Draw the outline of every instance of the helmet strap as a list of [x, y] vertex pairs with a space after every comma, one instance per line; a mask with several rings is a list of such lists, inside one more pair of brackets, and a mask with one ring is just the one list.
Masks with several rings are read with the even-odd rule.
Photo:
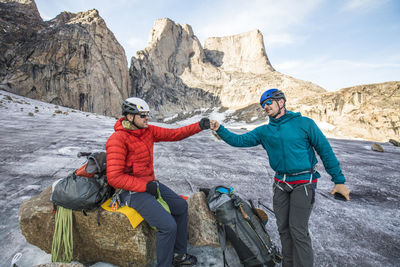
[[270, 116], [275, 119], [276, 119], [276, 117], [282, 113], [282, 109], [284, 111], [286, 110], [285, 106], [286, 102], [284, 102], [284, 104], [281, 108], [278, 101], [281, 99], [276, 100], [278, 99], [274, 99], [272, 100], [276, 101], [277, 104], [279, 108], [279, 110], [274, 116]]
[[138, 129], [142, 129], [142, 127], [140, 127], [137, 125], [136, 125], [134, 121], [135, 117], [137, 114], [132, 114], [133, 118], [133, 120], [131, 121], [128, 120], [132, 126], [133, 126]]

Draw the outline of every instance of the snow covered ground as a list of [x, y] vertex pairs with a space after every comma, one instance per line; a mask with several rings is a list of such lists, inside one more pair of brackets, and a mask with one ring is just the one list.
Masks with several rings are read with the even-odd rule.
[[[64, 177], [84, 161], [75, 156], [80, 151], [103, 150], [106, 141], [113, 131], [115, 119], [56, 106], [17, 96], [0, 90], [0, 196], [0, 266], [9, 266], [12, 258], [19, 251], [23, 255], [17, 266], [31, 266], [50, 262], [51, 257], [36, 247], [27, 243], [20, 231], [18, 221], [18, 211], [22, 202], [39, 193], [57, 179]], [[315, 253], [315, 266], [400, 266], [400, 215], [399, 178], [400, 148], [387, 143], [381, 143], [385, 153], [374, 152], [370, 149], [372, 142], [348, 140], [330, 139], [331, 144], [340, 161], [349, 187], [352, 191], [350, 202], [343, 202], [333, 199], [329, 193], [333, 185], [320, 162], [318, 169], [323, 175], [318, 184], [316, 203], [310, 221], [310, 227]], [[156, 177], [179, 193], [188, 195], [199, 188], [222, 184], [234, 187], [236, 192], [246, 199], [260, 200], [271, 207], [272, 197], [272, 172], [267, 163], [267, 156], [262, 147], [248, 148], [234, 148], [215, 138], [210, 131], [204, 131], [180, 142], [160, 143], [155, 145], [155, 165]], [[222, 266], [220, 250], [206, 247], [196, 248], [191, 247], [189, 252], [198, 256], [200, 266]], [[272, 215], [268, 226], [273, 240], [280, 246], [274, 219]], [[199, 116], [174, 125], [158, 124], [167, 127], [176, 127], [199, 120]], [[224, 124], [243, 134], [240, 123], [233, 123]], [[210, 116], [221, 121], [224, 115], [214, 112]], [[105, 263], [98, 263], [92, 266], [112, 266]]]

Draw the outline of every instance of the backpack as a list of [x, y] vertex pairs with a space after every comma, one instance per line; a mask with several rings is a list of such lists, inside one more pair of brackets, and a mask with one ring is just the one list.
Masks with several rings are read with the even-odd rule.
[[209, 207], [216, 217], [217, 227], [220, 240], [221, 248], [223, 252], [224, 266], [227, 266], [225, 255], [226, 241], [230, 242], [237, 254], [241, 262], [245, 267], [266, 266], [275, 266], [275, 264], [281, 262], [282, 258], [279, 251], [272, 242], [263, 222], [266, 222], [265, 212], [259, 213], [252, 203], [249, 204], [233, 193], [233, 188], [229, 188], [222, 186], [218, 186], [213, 188], [208, 192], [207, 201]]
[[83, 212], [93, 210], [97, 208], [109, 198], [111, 197], [115, 190], [110, 186], [108, 184], [106, 176], [106, 152], [93, 152], [95, 153], [80, 152], [77, 157], [86, 156], [88, 162], [66, 177], [59, 180], [53, 183], [50, 200], [55, 204], [71, 210], [82, 210]]

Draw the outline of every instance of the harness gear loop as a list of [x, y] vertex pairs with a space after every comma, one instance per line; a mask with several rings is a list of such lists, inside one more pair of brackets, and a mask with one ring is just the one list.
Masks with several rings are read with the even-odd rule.
[[124, 206], [123, 204], [121, 205], [120, 193], [121, 194], [125, 191], [122, 189], [117, 189], [112, 197], [110, 204], [111, 207], [113, 211], [117, 211], [120, 207]]

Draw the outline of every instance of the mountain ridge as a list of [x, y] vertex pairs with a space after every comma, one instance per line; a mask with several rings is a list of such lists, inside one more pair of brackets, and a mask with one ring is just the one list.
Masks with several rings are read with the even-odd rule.
[[[206, 39], [203, 47], [189, 24], [181, 25], [168, 18], [156, 20], [150, 34], [151, 38], [148, 45], [131, 58], [129, 69], [124, 50], [96, 9], [75, 13], [63, 12], [49, 21], [43, 21], [33, 0], [0, 0], [0, 88], [24, 96], [68, 107], [109, 116], [120, 116], [120, 103], [129, 96], [143, 97], [152, 107], [152, 119], [161, 121], [165, 118], [176, 116], [184, 118], [196, 110], [219, 107], [232, 110], [232, 119], [247, 121], [265, 121], [265, 115], [258, 105], [259, 96], [268, 88], [278, 88], [284, 91], [288, 100], [287, 107], [299, 111], [317, 121], [331, 124], [333, 129], [329, 135], [383, 141], [399, 136], [399, 116], [400, 110], [399, 81], [370, 85], [361, 85], [330, 92], [309, 81], [303, 81], [281, 73], [272, 66], [266, 53], [262, 33], [258, 30], [222, 37], [211, 37]], [[386, 88], [392, 87], [393, 95], [377, 94], [367, 88]], [[377, 99], [368, 105], [354, 102], [358, 95], [363, 99]], [[384, 108], [386, 102], [392, 105]]]

